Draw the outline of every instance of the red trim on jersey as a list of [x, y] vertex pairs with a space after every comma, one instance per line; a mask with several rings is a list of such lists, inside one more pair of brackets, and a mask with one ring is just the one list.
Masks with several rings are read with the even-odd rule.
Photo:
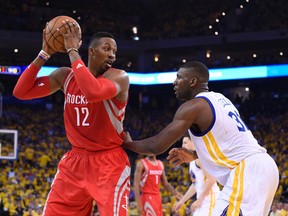
[[101, 77], [95, 78], [85, 65], [83, 61], [80, 58], [72, 63], [72, 66], [74, 73], [75, 78], [78, 85], [81, 91], [89, 103], [90, 102], [96, 102], [110, 99], [115, 97], [117, 93], [116, 87], [113, 81], [110, 80], [106, 78]]

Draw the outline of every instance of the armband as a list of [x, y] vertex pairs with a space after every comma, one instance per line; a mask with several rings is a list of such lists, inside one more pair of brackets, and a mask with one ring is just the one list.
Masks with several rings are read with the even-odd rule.
[[69, 48], [67, 51], [68, 55], [71, 51], [74, 51], [78, 53], [79, 52], [78, 49], [74, 48]]
[[41, 50], [38, 55], [38, 57], [44, 61], [47, 61], [50, 57], [50, 55], [46, 52], [43, 50]]

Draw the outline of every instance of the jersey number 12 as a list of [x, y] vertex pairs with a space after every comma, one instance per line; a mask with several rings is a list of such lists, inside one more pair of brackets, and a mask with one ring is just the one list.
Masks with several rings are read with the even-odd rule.
[[76, 122], [77, 126], [89, 126], [89, 123], [87, 121], [89, 115], [89, 111], [87, 107], [83, 107], [79, 108], [80, 107], [76, 107], [74, 108], [76, 112]]

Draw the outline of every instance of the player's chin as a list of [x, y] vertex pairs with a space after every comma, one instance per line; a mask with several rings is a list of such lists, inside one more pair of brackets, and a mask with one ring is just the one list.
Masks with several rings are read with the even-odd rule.
[[101, 67], [101, 74], [105, 73], [106, 71], [110, 69], [111, 68], [105, 65]]
[[176, 91], [175, 94], [176, 99], [179, 99], [179, 96]]
[[103, 69], [106, 71], [108, 70], [113, 66], [111, 64], [106, 63], [103, 65]]

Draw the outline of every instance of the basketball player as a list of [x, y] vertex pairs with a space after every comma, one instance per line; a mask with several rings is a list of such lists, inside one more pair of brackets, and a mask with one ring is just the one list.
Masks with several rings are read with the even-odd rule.
[[116, 58], [117, 46], [114, 38], [111, 34], [103, 32], [96, 33], [90, 40], [88, 52], [88, 66], [82, 61], [78, 51], [81, 44], [77, 36], [80, 29], [74, 24], [68, 21], [64, 23], [68, 33], [63, 35], [66, 49], [71, 62], [71, 67], [61, 67], [57, 69], [48, 76], [42, 77], [37, 77], [38, 72], [51, 55], [55, 53], [43, 39], [42, 50], [20, 77], [12, 93], [19, 99], [26, 100], [48, 96], [61, 89], [65, 95], [64, 112], [64, 122], [68, 139], [72, 146], [72, 150], [67, 153], [62, 157], [43, 211], [44, 216], [60, 216], [64, 215], [75, 216], [90, 216], [94, 199], [102, 216], [128, 215], [128, 202], [130, 187], [130, 166], [127, 154], [122, 147], [123, 120], [128, 97], [129, 83], [128, 76], [125, 71], [113, 68], [112, 65]]
[[[192, 197], [196, 192], [197, 199], [191, 204], [190, 208], [193, 216], [212, 216], [212, 211], [215, 205], [217, 197], [218, 197], [220, 190], [214, 178], [205, 171], [201, 166], [199, 159], [197, 159], [190, 162], [189, 166], [189, 170], [191, 177], [194, 181], [189, 188], [182, 198], [173, 206], [173, 211], [178, 211], [185, 202]], [[185, 135], [182, 140], [182, 147], [191, 150], [195, 151], [194, 145], [189, 136]]]
[[[159, 187], [161, 182], [165, 189], [169, 191], [179, 199], [180, 195], [172, 186], [167, 180], [165, 173], [164, 166], [162, 161], [156, 159], [156, 155], [152, 155], [145, 158], [140, 159], [136, 166], [136, 169], [134, 175], [134, 186], [135, 198], [137, 205], [138, 215], [149, 216], [163, 216], [162, 209], [162, 200]], [[140, 189], [142, 194], [140, 199]]]
[[228, 98], [219, 93], [208, 91], [209, 73], [207, 67], [200, 62], [196, 61], [188, 62], [181, 66], [177, 73], [177, 77], [173, 84], [177, 99], [186, 101], [178, 108], [174, 117], [173, 121], [160, 132], [154, 136], [143, 140], [136, 141], [132, 141], [128, 131], [124, 143], [124, 147], [141, 154], [159, 154], [164, 152], [188, 130], [193, 143], [195, 144], [197, 154], [182, 148], [173, 149], [169, 152], [168, 161], [174, 164], [178, 165], [184, 162], [189, 162], [199, 157], [202, 167], [222, 185], [224, 186], [220, 193], [213, 211], [213, 216], [225, 215], [234, 216], [245, 215], [253, 216], [268, 215], [271, 204], [279, 182], [279, 176], [278, 169], [274, 161], [259, 144], [242, 120], [237, 109]]

